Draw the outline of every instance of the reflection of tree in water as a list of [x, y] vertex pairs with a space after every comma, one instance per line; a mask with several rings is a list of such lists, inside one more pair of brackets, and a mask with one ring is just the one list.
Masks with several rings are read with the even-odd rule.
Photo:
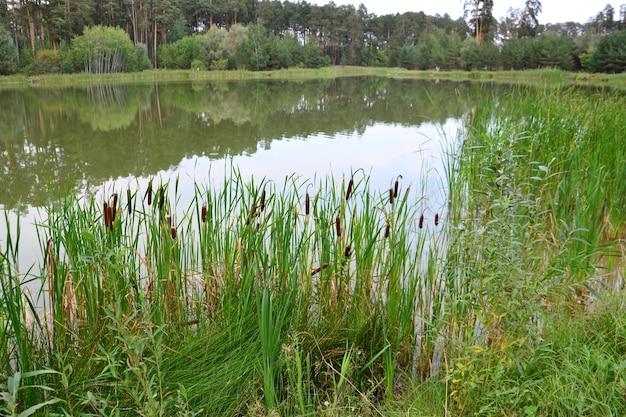
[[136, 118], [139, 107], [142, 101], [149, 100], [150, 89], [147, 85], [147, 95], [145, 90], [144, 92], [145, 98], [140, 98], [141, 90], [134, 88], [129, 88], [118, 85], [99, 85], [95, 86], [91, 86], [84, 91], [77, 92], [73, 96], [74, 103], [70, 106], [73, 110], [80, 121], [90, 125], [93, 130], [100, 131], [112, 131], [130, 126]]
[[470, 108], [475, 96], [475, 88], [470, 85], [376, 78], [347, 78], [334, 80], [298, 81], [239, 81], [172, 83], [156, 86], [147, 84], [82, 88], [1, 91], [0, 98], [5, 113], [0, 116], [0, 129], [9, 134], [1, 136], [3, 166], [0, 175], [0, 203], [13, 208], [20, 200], [37, 204], [47, 197], [46, 190], [65, 186], [68, 181], [74, 187], [85, 181], [96, 183], [114, 177], [148, 175], [176, 166], [185, 157], [204, 155], [214, 159], [223, 158], [226, 153], [234, 155], [255, 153], [259, 147], [270, 148], [273, 141], [287, 138], [359, 133], [375, 123], [418, 125], [424, 122], [444, 122], [451, 117], [460, 117]]

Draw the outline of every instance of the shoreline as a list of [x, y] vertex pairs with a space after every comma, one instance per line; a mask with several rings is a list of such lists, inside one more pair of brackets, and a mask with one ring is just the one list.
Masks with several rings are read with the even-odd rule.
[[141, 72], [106, 74], [47, 74], [34, 76], [18, 75], [4, 76], [0, 77], [0, 88], [10, 87], [33, 87], [54, 85], [59, 86], [82, 84], [151, 82], [166, 81], [267, 80], [297, 80], [322, 79], [356, 76], [373, 76], [403, 79], [411, 78], [456, 81], [468, 81], [506, 83], [545, 86], [577, 85], [626, 89], [626, 74], [607, 74], [573, 73], [557, 70], [548, 69], [517, 71], [427, 71], [406, 70], [401, 68], [332, 66], [319, 69], [305, 69], [295, 68], [267, 71], [250, 71], [244, 70], [222, 71], [164, 70], [149, 70]]

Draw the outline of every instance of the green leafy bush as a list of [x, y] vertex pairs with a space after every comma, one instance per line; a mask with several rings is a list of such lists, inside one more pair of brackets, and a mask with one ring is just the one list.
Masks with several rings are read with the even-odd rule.
[[107, 27], [101, 26], [96, 26], [92, 28], [85, 28], [83, 35], [76, 37], [73, 42], [71, 66], [73, 71], [78, 71], [83, 70], [90, 73], [107, 73], [128, 72], [136, 70], [137, 58], [133, 43], [126, 32], [120, 28]]
[[141, 71], [147, 70], [152, 68], [152, 66], [149, 58], [148, 53], [147, 45], [143, 43], [139, 43], [135, 45], [136, 65], [136, 70]]
[[61, 68], [61, 63], [60, 54], [58, 50], [53, 50], [45, 49], [37, 51], [35, 63], [36, 72], [40, 74], [49, 73], [58, 73]]

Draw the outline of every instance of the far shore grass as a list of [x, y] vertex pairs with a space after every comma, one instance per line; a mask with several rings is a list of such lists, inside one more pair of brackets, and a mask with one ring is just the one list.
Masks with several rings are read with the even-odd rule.
[[74, 85], [78, 83], [141, 82], [200, 80], [237, 80], [260, 79], [295, 80], [330, 78], [353, 76], [375, 76], [395, 78], [407, 78], [462, 81], [473, 81], [555, 86], [570, 85], [585, 85], [626, 89], [626, 74], [605, 74], [575, 73], [552, 69], [545, 69], [518, 71], [416, 71], [399, 68], [369, 67], [332, 66], [319, 69], [294, 68], [269, 71], [248, 71], [244, 70], [222, 71], [166, 70], [152, 70], [140, 72], [108, 74], [49, 74], [33, 76], [20, 75], [0, 76], [0, 87], [9, 86]]

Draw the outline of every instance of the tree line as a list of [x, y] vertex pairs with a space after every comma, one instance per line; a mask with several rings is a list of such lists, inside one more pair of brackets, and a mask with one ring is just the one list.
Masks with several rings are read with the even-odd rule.
[[368, 12], [365, 6], [339, 6], [332, 2], [320, 7], [304, 1], [254, 0], [0, 0], [0, 74], [62, 72], [109, 72], [142, 70], [147, 68], [238, 69], [261, 70], [298, 66], [315, 68], [325, 65], [396, 66], [411, 69], [506, 69], [557, 68], [571, 71], [622, 72], [626, 70], [626, 53], [623, 47], [626, 37], [626, 3], [618, 12], [609, 4], [585, 23], [569, 22], [545, 25], [540, 23], [541, 5], [540, 0], [527, 0], [498, 20], [493, 15], [493, 0], [465, 0], [463, 18], [453, 19], [447, 14], [431, 16], [418, 12], [378, 16]]

